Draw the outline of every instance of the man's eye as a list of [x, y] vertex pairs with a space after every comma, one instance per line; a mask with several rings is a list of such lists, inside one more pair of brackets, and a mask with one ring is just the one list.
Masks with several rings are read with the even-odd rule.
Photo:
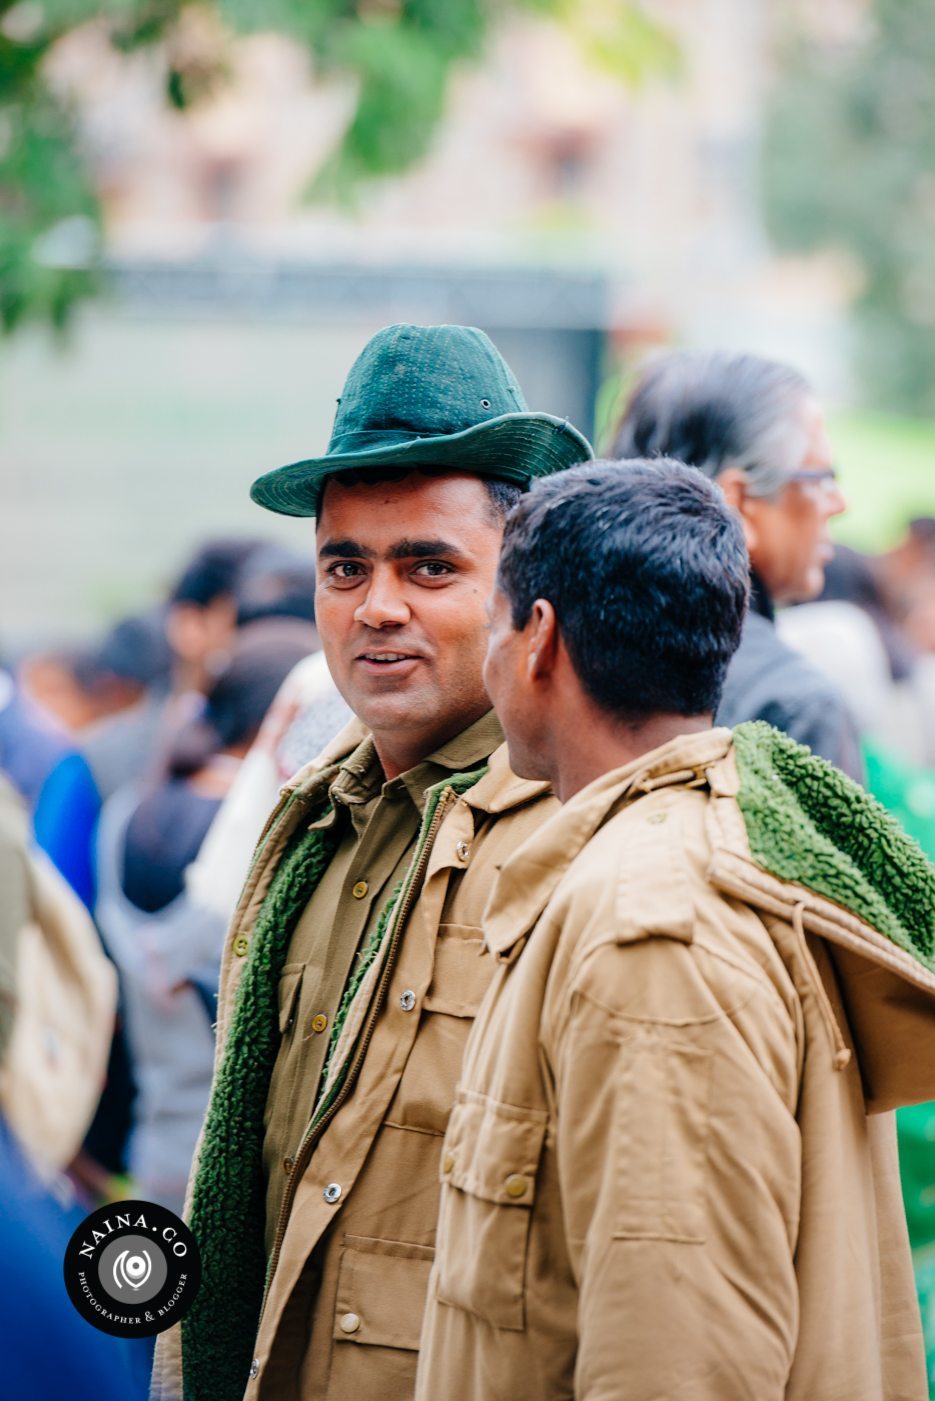
[[359, 577], [363, 572], [362, 567], [357, 563], [353, 561], [339, 561], [330, 566], [327, 572], [333, 578], [339, 580], [347, 580]]
[[443, 561], [433, 560], [423, 562], [417, 566], [414, 572], [420, 574], [424, 577], [437, 578], [451, 574], [453, 571], [451, 566]]

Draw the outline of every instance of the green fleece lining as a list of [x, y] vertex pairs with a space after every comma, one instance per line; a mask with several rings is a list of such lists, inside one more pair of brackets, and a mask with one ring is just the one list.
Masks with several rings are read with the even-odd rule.
[[[190, 1224], [201, 1251], [202, 1281], [198, 1295], [182, 1324], [184, 1401], [241, 1401], [248, 1376], [263, 1293], [266, 1263], [264, 1238], [265, 1188], [262, 1160], [265, 1108], [273, 1065], [279, 1046], [278, 983], [295, 924], [327, 868], [339, 841], [337, 828], [309, 830], [303, 825], [282, 857], [257, 918], [246, 963], [238, 987], [224, 1053], [212, 1090], [195, 1180]], [[327, 814], [327, 806], [308, 817], [311, 822]]]
[[[308, 831], [305, 822], [282, 856], [254, 925], [247, 962], [238, 987], [223, 1056], [212, 1090], [194, 1187], [190, 1225], [201, 1249], [202, 1281], [198, 1296], [182, 1323], [184, 1401], [243, 1401], [263, 1299], [267, 1263], [265, 1248], [264, 1116], [272, 1072], [279, 1046], [278, 983], [294, 929], [336, 850], [341, 836], [338, 826]], [[380, 951], [402, 890], [414, 876], [442, 793], [449, 787], [460, 795], [487, 773], [486, 765], [472, 772], [456, 774], [429, 790], [419, 838], [407, 875], [386, 904], [345, 992], [332, 1032], [329, 1059], [365, 970]], [[322, 1114], [344, 1081], [342, 1075], [317, 1113]], [[308, 823], [320, 820], [331, 808], [328, 804], [308, 815]]]
[[935, 972], [935, 871], [920, 849], [879, 802], [831, 764], [762, 721], [738, 725], [733, 734], [740, 784], [738, 799], [754, 860], [773, 876], [802, 885], [853, 912], [928, 969]]

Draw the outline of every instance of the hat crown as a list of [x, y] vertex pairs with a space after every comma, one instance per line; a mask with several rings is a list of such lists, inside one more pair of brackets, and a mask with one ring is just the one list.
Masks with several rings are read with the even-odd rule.
[[477, 328], [452, 325], [426, 327], [402, 323], [388, 326], [373, 336], [351, 367], [339, 402], [327, 455], [384, 442], [456, 434], [508, 413], [528, 412], [524, 396], [507, 364], [487, 335]]

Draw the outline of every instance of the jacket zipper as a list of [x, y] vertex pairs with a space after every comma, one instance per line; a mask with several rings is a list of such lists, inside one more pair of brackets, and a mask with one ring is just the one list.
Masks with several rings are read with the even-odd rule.
[[298, 1183], [311, 1155], [312, 1150], [326, 1128], [349, 1096], [366, 1054], [379, 1015], [385, 1000], [403, 928], [422, 883], [437, 832], [455, 794], [453, 789], [448, 788], [442, 793], [428, 830], [417, 862], [396, 911], [390, 943], [380, 980], [357, 1051], [341, 1089], [320, 1120], [308, 1128], [293, 1161], [279, 1213], [273, 1245], [270, 1256], [257, 1330], [259, 1334], [271, 1285], [275, 1272]]

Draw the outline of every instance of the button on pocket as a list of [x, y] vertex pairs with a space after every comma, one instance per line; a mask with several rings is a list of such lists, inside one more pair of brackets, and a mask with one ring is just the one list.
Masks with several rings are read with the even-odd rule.
[[448, 1129], [442, 1163], [442, 1188], [439, 1230], [447, 1245], [438, 1262], [436, 1293], [441, 1302], [458, 1307], [504, 1330], [522, 1330], [525, 1325], [525, 1278], [531, 1211], [535, 1198], [537, 1172], [546, 1130], [546, 1112], [499, 1103], [473, 1092], [459, 1091]]

